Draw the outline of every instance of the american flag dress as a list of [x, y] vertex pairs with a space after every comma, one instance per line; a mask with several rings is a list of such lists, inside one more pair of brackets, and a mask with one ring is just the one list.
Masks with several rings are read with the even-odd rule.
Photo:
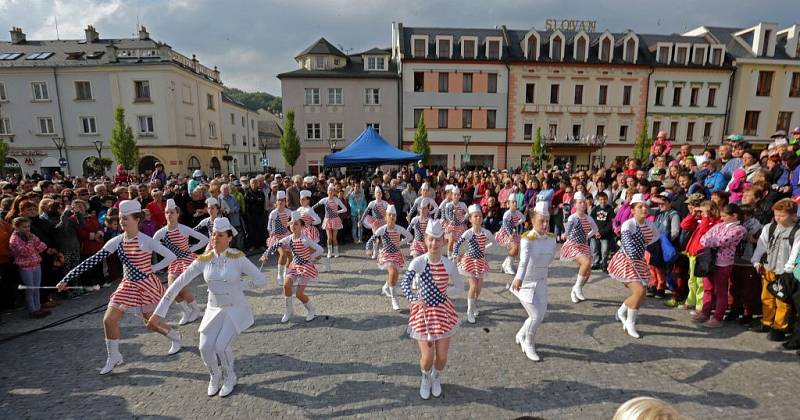
[[646, 287], [650, 280], [650, 270], [645, 258], [645, 251], [647, 246], [659, 240], [659, 232], [657, 228], [652, 222], [648, 221], [640, 225], [633, 219], [629, 219], [621, 226], [621, 249], [614, 255], [609, 263], [608, 271], [611, 277], [623, 283], [640, 282]]
[[451, 199], [445, 198], [439, 205], [435, 213], [435, 218], [439, 218], [441, 222], [442, 227], [446, 234], [448, 228], [450, 224], [450, 220], [446, 217], [446, 213], [447, 205], [451, 203]]
[[342, 221], [339, 215], [341, 211], [346, 211], [347, 207], [343, 203], [338, 197], [331, 198], [325, 197], [318, 202], [314, 207], [315, 208], [320, 205], [324, 206], [325, 214], [322, 224], [323, 229], [341, 230], [343, 227]]
[[[201, 221], [192, 229], [210, 238], [212, 234], [213, 228], [213, 220], [210, 216], [201, 220]], [[205, 252], [209, 251], [214, 247], [210, 241], [205, 245]]]
[[465, 231], [454, 246], [454, 255], [459, 255], [461, 247], [466, 243], [467, 247], [465, 254], [459, 261], [458, 267], [461, 274], [470, 276], [482, 280], [490, 269], [486, 256], [485, 251], [491, 244], [496, 242], [493, 234], [485, 228], [481, 228], [481, 231], [477, 233], [472, 229]]
[[405, 264], [405, 258], [400, 250], [400, 247], [414, 238], [411, 235], [406, 229], [399, 225], [395, 225], [393, 230], [390, 230], [388, 226], [384, 225], [377, 229], [366, 243], [366, 250], [373, 250], [374, 241], [381, 240], [382, 246], [378, 255], [377, 263], [379, 268], [385, 270], [392, 266], [399, 270], [403, 268]]
[[319, 242], [320, 238], [320, 234], [318, 229], [314, 226], [320, 223], [319, 218], [311, 207], [305, 206], [300, 206], [297, 211], [301, 214], [301, 217], [304, 222], [304, 226], [302, 232], [308, 238], [315, 242]]
[[[195, 252], [207, 246], [209, 239], [198, 231], [181, 224], [179, 224], [171, 230], [166, 226], [160, 229], [154, 234], [153, 238], [161, 243], [178, 257], [175, 261], [171, 262], [168, 267], [168, 274], [175, 275], [181, 275], [196, 258]], [[191, 236], [199, 241], [194, 246], [190, 246], [189, 239]]]
[[417, 340], [434, 341], [450, 337], [456, 332], [459, 321], [452, 299], [446, 294], [451, 277], [459, 276], [457, 281], [454, 277], [453, 282], [461, 281], [460, 276], [452, 262], [442, 257], [439, 262], [434, 263], [430, 262], [427, 255], [414, 258], [401, 282], [401, 287], [405, 296], [410, 303], [410, 312], [408, 324], [408, 332], [410, 337]]
[[267, 241], [267, 246], [270, 247], [284, 238], [290, 235], [289, 224], [291, 216], [291, 210], [285, 207], [282, 211], [276, 208], [270, 214], [268, 220], [267, 228], [270, 234], [270, 235]]
[[364, 220], [364, 226], [374, 232], [382, 226], [386, 224], [385, 217], [388, 206], [387, 202], [383, 200], [373, 200], [368, 205], [365, 211]]
[[413, 239], [410, 246], [412, 256], [416, 257], [427, 253], [427, 248], [424, 241], [425, 237], [425, 231], [427, 227], [428, 219], [421, 216], [416, 216], [410, 221], [408, 229], [413, 236]]
[[590, 216], [586, 215], [582, 217], [577, 214], [572, 214], [568, 219], [565, 227], [566, 233], [566, 240], [561, 249], [560, 259], [566, 261], [573, 260], [580, 255], [591, 258], [591, 251], [589, 243], [590, 238], [598, 231], [597, 227], [594, 221]]
[[453, 240], [458, 240], [467, 228], [466, 216], [467, 214], [467, 206], [462, 202], [455, 203], [454, 201], [445, 206], [444, 219], [449, 221], [445, 231], [445, 238]]
[[322, 246], [301, 234], [297, 239], [292, 234], [278, 241], [267, 250], [268, 255], [274, 254], [277, 248], [281, 247], [290, 251], [292, 259], [286, 272], [286, 277], [292, 279], [295, 285], [305, 285], [317, 279], [318, 275], [318, 271], [313, 261], [317, 257], [323, 253]]
[[501, 228], [495, 235], [498, 245], [509, 247], [512, 243], [519, 244], [520, 242], [520, 237], [517, 228], [523, 221], [523, 214], [517, 210], [507, 210], [503, 216]]

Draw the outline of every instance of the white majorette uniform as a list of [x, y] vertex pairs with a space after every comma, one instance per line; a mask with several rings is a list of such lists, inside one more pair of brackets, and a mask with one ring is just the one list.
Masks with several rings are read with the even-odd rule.
[[[304, 221], [303, 234], [309, 239], [315, 242], [319, 242], [320, 238], [319, 230], [315, 226], [320, 224], [322, 222], [312, 207], [308, 206], [300, 206], [297, 210], [301, 215], [302, 220]], [[300, 190], [300, 199], [311, 197], [311, 192], [307, 190]]]
[[291, 210], [285, 207], [282, 211], [276, 208], [269, 213], [267, 228], [270, 234], [266, 244], [270, 247], [284, 238], [290, 235], [289, 224], [291, 216]]
[[[539, 326], [544, 319], [547, 307], [547, 282], [549, 267], [555, 256], [556, 240], [555, 235], [546, 232], [542, 233], [532, 229], [521, 236], [521, 256], [515, 278], [521, 280], [521, 286], [519, 290], [511, 289], [512, 293], [517, 296], [529, 316], [516, 335], [516, 343], [520, 345], [528, 358], [534, 361], [540, 361], [539, 357], [535, 350], [534, 341]], [[545, 217], [549, 217], [545, 202], [540, 202], [535, 206], [535, 211]]]
[[322, 223], [322, 229], [342, 230], [343, 226], [340, 214], [347, 212], [347, 208], [341, 200], [337, 197], [332, 198], [324, 197], [312, 207], [315, 209], [320, 206], [324, 206], [325, 212], [325, 216]]
[[[168, 289], [156, 308], [155, 315], [165, 317], [171, 304], [179, 292], [195, 278], [201, 275], [208, 286], [208, 300], [205, 312], [199, 328], [200, 335], [199, 352], [211, 376], [208, 388], [208, 395], [213, 397], [218, 391], [220, 396], [226, 396], [232, 392], [237, 380], [234, 370], [232, 344], [236, 336], [251, 326], [254, 322], [253, 313], [243, 291], [264, 287], [266, 283], [264, 274], [239, 250], [228, 248], [220, 254], [212, 250], [197, 258], [175, 281]], [[214, 228], [217, 232], [234, 230], [227, 218], [219, 216], [214, 222]], [[250, 279], [244, 280], [243, 275], [247, 275]]]
[[[399, 225], [395, 225], [391, 231], [386, 224], [377, 229], [366, 243], [366, 251], [373, 247], [375, 241], [380, 240], [382, 245], [379, 254], [377, 263], [379, 268], [387, 271], [390, 266], [394, 266], [397, 270], [401, 270], [405, 264], [405, 259], [400, 249], [404, 245], [412, 241], [413, 237], [406, 229]], [[391, 205], [387, 208], [387, 213], [391, 213], [396, 214], [395, 206]]]
[[[590, 239], [599, 231], [595, 222], [588, 214], [581, 217], [576, 212], [569, 216], [565, 226], [566, 240], [561, 249], [560, 259], [566, 261], [574, 260], [577, 256], [582, 255], [591, 258]], [[577, 192], [574, 197], [574, 200], [583, 200], [584, 196], [581, 192]]]
[[[420, 194], [414, 201], [406, 218], [410, 221], [415, 217], [420, 210], [420, 206], [424, 205], [428, 206], [430, 211], [433, 212], [437, 209], [435, 202], [426, 195], [426, 192], [429, 191], [429, 184], [426, 182], [421, 185], [420, 190]], [[426, 199], [431, 201], [425, 201]]]
[[467, 248], [463, 257], [459, 262], [458, 267], [461, 274], [483, 280], [489, 271], [489, 266], [485, 252], [490, 246], [497, 243], [493, 234], [487, 229], [481, 227], [481, 231], [476, 233], [474, 229], [470, 228], [463, 233], [454, 246], [454, 255], [457, 259], [461, 248], [466, 242]]
[[[466, 218], [468, 209], [465, 203], [461, 202], [455, 202], [451, 201], [445, 205], [443, 216], [444, 214], [444, 220], [448, 222], [445, 231], [445, 239], [458, 240], [467, 228]], [[453, 188], [452, 192], [455, 194], [459, 192], [458, 188]]]
[[264, 254], [271, 255], [275, 253], [280, 246], [286, 249], [291, 253], [292, 258], [284, 277], [289, 277], [293, 279], [294, 285], [305, 285], [317, 279], [318, 275], [318, 270], [312, 261], [323, 254], [323, 248], [317, 243], [303, 235], [296, 239], [292, 234], [273, 244]]

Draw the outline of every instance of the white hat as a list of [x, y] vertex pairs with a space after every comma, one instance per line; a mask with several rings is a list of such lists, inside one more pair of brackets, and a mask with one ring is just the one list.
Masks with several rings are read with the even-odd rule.
[[217, 217], [214, 221], [213, 230], [219, 232], [226, 231], [230, 231], [234, 237], [235, 236], [238, 235], [238, 231], [231, 225], [229, 220], [225, 217]]
[[297, 221], [302, 219], [302, 215], [297, 211], [292, 211], [290, 217], [290, 221], [292, 222]]
[[386, 214], [394, 214], [396, 215], [397, 213], [395, 205], [389, 205], [386, 210]]
[[286, 192], [282, 190], [279, 190], [276, 195], [276, 198], [277, 200], [286, 199]]
[[312, 176], [307, 176], [303, 178], [303, 182], [306, 183], [311, 183], [315, 182], [316, 178]]
[[300, 191], [300, 198], [309, 198], [313, 195], [312, 194], [309, 190], [305, 190], [305, 189]]
[[200, 170], [198, 169], [194, 171], [192, 175], [192, 178], [202, 177], [203, 176], [203, 172]]
[[210, 197], [206, 199], [205, 202], [207, 206], [215, 206], [219, 207], [219, 203], [217, 199], [213, 197]]
[[327, 190], [329, 192], [334, 191], [336, 190], [336, 186], [332, 183], [330, 183], [329, 185], [328, 183]]
[[476, 204], [473, 204], [468, 207], [468, 214], [477, 213], [482, 214], [482, 211], [480, 206]]
[[506, 200], [506, 202], [511, 201], [515, 201], [516, 203], [516, 194], [509, 194]]
[[635, 193], [637, 194], [634, 194], [631, 200], [630, 205], [633, 205], [639, 203], [646, 203], [646, 201], [643, 194], [639, 193]]
[[427, 206], [432, 209], [436, 209], [436, 204], [434, 200], [428, 197], [425, 197], [420, 201], [419, 206], [421, 208]]
[[429, 189], [429, 184], [426, 182], [425, 182], [421, 185], [420, 189]]
[[544, 216], [548, 216], [549, 215], [548, 206], [546, 201], [540, 201], [536, 203], [534, 208], [534, 212]]
[[460, 191], [458, 187], [457, 186], [453, 186], [451, 190], [451, 193], [456, 194], [460, 194]]
[[123, 216], [142, 212], [141, 211], [141, 203], [137, 200], [123, 200], [119, 206], [120, 216]]
[[425, 234], [438, 238], [442, 237], [444, 233], [440, 220], [432, 220], [427, 223]]
[[165, 209], [168, 210], [174, 209], [178, 207], [177, 206], [175, 200], [170, 198], [166, 201], [166, 205]]
[[586, 199], [584, 195], [581, 191], [577, 191], [573, 196], [573, 200], [584, 200]]
[[375, 192], [382, 192], [382, 188], [381, 190], [380, 186], [375, 186], [374, 191]]
[[445, 191], [447, 192], [451, 191], [454, 187], [453, 185], [449, 184], [445, 186]]

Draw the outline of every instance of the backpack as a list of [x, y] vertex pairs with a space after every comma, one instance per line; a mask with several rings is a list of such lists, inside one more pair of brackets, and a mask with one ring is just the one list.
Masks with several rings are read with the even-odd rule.
[[[777, 223], [773, 222], [770, 225], [768, 233], [768, 243], [767, 252], [765, 252], [761, 259], [762, 264], [765, 264], [767, 259], [767, 254], [772, 248], [775, 244], [774, 239], [774, 233], [777, 227]], [[800, 228], [800, 222], [797, 222], [792, 228], [789, 236], [789, 240], [793, 240], [796, 234]]]

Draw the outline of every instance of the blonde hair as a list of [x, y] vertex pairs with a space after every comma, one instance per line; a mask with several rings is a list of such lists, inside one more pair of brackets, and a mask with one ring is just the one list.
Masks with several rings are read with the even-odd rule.
[[687, 418], [665, 402], [656, 398], [648, 397], [638, 397], [627, 401], [618, 408], [613, 417], [613, 420], [685, 420]]

